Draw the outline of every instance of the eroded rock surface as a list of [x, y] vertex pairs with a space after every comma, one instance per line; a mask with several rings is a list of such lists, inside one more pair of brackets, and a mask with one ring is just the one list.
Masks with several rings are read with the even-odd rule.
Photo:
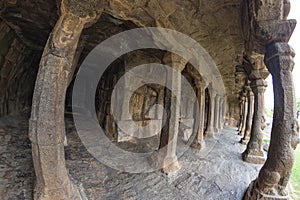
[[[257, 175], [261, 165], [258, 165], [246, 163], [241, 160], [241, 154], [244, 150], [245, 146], [238, 143], [239, 137], [234, 128], [227, 128], [217, 136], [216, 140], [206, 140], [206, 148], [201, 152], [192, 149], [188, 150], [184, 156], [179, 158], [181, 165], [181, 169], [177, 175], [168, 177], [159, 171], [151, 173], [141, 174], [130, 174], [114, 170], [100, 163], [89, 154], [78, 137], [71, 119], [67, 119], [67, 134], [69, 145], [66, 149], [66, 163], [73, 180], [86, 195], [87, 199], [201, 199], [242, 199], [244, 193], [248, 185]], [[0, 119], [1, 129], [0, 133], [1, 141], [1, 146], [0, 150], [1, 160], [1, 175], [0, 194], [1, 199], [33, 199], [33, 177], [34, 172], [31, 157], [31, 149], [27, 131], [28, 125], [25, 120], [26, 118], [16, 115]], [[140, 150], [144, 149], [149, 150], [149, 147], [142, 145], [123, 144], [123, 148]]]

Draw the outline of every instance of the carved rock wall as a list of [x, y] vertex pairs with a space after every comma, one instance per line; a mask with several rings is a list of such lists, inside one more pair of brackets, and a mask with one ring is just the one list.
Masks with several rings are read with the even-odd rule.
[[40, 58], [39, 52], [28, 49], [18, 37], [12, 29], [4, 23], [0, 21], [0, 87], [0, 116], [6, 115], [14, 112], [19, 111], [31, 105], [31, 101], [35, 79], [38, 67], [39, 58]]
[[[225, 85], [227, 95], [227, 102], [231, 102], [233, 110], [238, 110], [231, 116], [235, 118], [239, 116], [238, 96], [240, 92], [236, 87], [239, 83], [235, 83], [235, 66], [241, 64], [243, 56], [244, 46], [244, 40], [241, 28], [241, 0], [226, 0], [221, 3], [217, 0], [187, 0], [183, 1], [175, 0], [164, 1], [152, 0], [148, 1], [142, 0], [113, 0], [111, 1], [103, 1], [104, 12], [99, 21], [90, 28], [85, 30], [82, 36], [81, 41], [84, 46], [81, 61], [93, 47], [105, 39], [112, 35], [131, 28], [146, 26], [159, 26], [173, 29], [185, 33], [200, 43], [208, 52], [212, 57], [218, 67]], [[61, 1], [32, 0], [24, 1], [19, 0], [11, 1], [5, 0], [0, 3], [0, 15], [3, 20], [11, 26], [26, 45], [32, 49], [37, 49], [42, 50], [45, 45], [49, 33], [52, 29], [57, 19], [58, 11], [56, 3]]]

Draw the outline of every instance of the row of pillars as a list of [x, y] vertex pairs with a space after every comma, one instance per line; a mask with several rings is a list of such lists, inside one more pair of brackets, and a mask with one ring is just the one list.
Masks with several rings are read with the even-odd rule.
[[195, 123], [196, 121], [194, 130], [195, 136], [193, 143], [190, 146], [197, 149], [201, 149], [205, 147], [204, 135], [207, 137], [214, 138], [216, 133], [218, 133], [224, 128], [226, 107], [225, 106], [226, 102], [225, 100], [225, 96], [217, 94], [214, 90], [210, 88], [209, 91], [210, 95], [209, 102], [207, 106], [209, 106], [208, 111], [207, 127], [205, 131], [205, 109], [206, 103], [205, 105], [206, 92], [207, 86], [202, 85], [202, 82], [198, 82], [196, 85], [197, 89], [197, 94], [199, 106], [199, 111], [196, 116]]
[[268, 154], [264, 153], [263, 146], [263, 141], [264, 135], [263, 131], [265, 127], [264, 106], [264, 94], [268, 83], [260, 76], [258, 70], [253, 70], [250, 80], [248, 80], [240, 97], [240, 104], [241, 116], [238, 128], [239, 133], [242, 137], [240, 143], [247, 145], [246, 150], [241, 154], [244, 161], [257, 164], [264, 164], [259, 176], [249, 187], [244, 198], [245, 200], [260, 199], [290, 199], [286, 189], [290, 176], [294, 160], [294, 155], [293, 151], [299, 142], [299, 128], [298, 123], [295, 117], [295, 101], [292, 74], [294, 53], [290, 46], [286, 43], [275, 43], [268, 46], [265, 58], [265, 63], [273, 78], [274, 100], [275, 98], [273, 122], [271, 134], [271, 139]]
[[[268, 151], [267, 158], [256, 179], [249, 186], [244, 196], [244, 200], [252, 200], [256, 199], [271, 200], [286, 200], [290, 199], [287, 187], [294, 162], [294, 151], [299, 141], [299, 126], [296, 117], [296, 106], [293, 79], [292, 73], [294, 65], [293, 57], [295, 56], [294, 50], [289, 46], [288, 42], [293, 32], [296, 25], [296, 20], [287, 19], [291, 6], [289, 0], [278, 1], [260, 0], [249, 0], [245, 1], [245, 9], [244, 16], [250, 23], [245, 25], [244, 32], [249, 35], [250, 40], [246, 46], [248, 55], [259, 53], [264, 53], [264, 63], [271, 74], [273, 79], [274, 105], [274, 110], [270, 144]], [[263, 109], [263, 94], [265, 87], [263, 80], [253, 80], [250, 85], [254, 94], [254, 111], [250, 134], [250, 139], [246, 150], [243, 154], [243, 158], [248, 161], [257, 162], [262, 162], [262, 139], [261, 128], [264, 121], [262, 117]], [[251, 98], [248, 98], [248, 104], [253, 105]], [[251, 112], [252, 108], [248, 106]]]
[[[72, 63], [80, 36], [83, 29], [95, 22], [99, 14], [88, 9], [98, 10], [92, 6], [88, 6], [82, 9], [76, 5], [67, 5], [73, 2], [62, 0], [61, 5], [61, 14], [48, 40], [41, 60], [32, 102], [32, 110], [30, 122], [30, 135], [36, 178], [35, 199], [71, 199], [81, 199], [80, 194], [69, 178], [65, 163], [63, 142], [65, 134], [64, 115], [64, 104], [68, 80], [72, 70]], [[286, 193], [286, 189], [294, 160], [293, 150], [299, 141], [298, 134], [299, 128], [295, 115], [296, 115], [294, 89], [292, 77], [293, 61], [294, 52], [284, 38], [280, 38], [271, 43], [267, 43], [266, 48], [265, 62], [273, 77], [275, 101], [273, 125], [269, 150], [267, 159], [259, 174], [259, 176], [250, 186], [244, 197], [245, 200], [256, 199], [289, 199]], [[261, 104], [258, 99], [262, 99], [258, 84], [253, 83], [253, 89], [255, 101], [253, 110], [254, 114], [249, 143], [244, 157], [250, 157], [251, 153], [261, 149], [261, 137], [256, 130], [261, 128]], [[220, 102], [212, 90], [210, 96], [210, 108], [207, 131], [208, 137], [220, 129], [220, 119], [224, 119], [224, 111], [220, 112], [224, 107], [220, 108]], [[169, 118], [168, 122], [176, 122], [176, 126], [169, 130], [165, 137], [174, 142], [166, 152], [166, 158], [172, 161], [176, 160], [176, 138], [178, 134], [179, 111], [175, 106]], [[292, 23], [284, 21], [279, 23], [278, 28], [287, 27]], [[250, 97], [244, 109], [252, 110]], [[196, 139], [200, 138], [199, 143], [204, 133], [199, 129]], [[173, 77], [175, 87], [180, 87], [177, 77]], [[248, 116], [242, 121], [246, 121], [245, 131], [247, 131]], [[282, 34], [272, 34], [276, 36], [286, 36]], [[171, 103], [171, 108], [177, 104]]]
[[244, 197], [245, 200], [260, 199], [289, 199], [287, 188], [294, 161], [294, 150], [299, 142], [299, 126], [295, 116], [295, 99], [292, 72], [294, 64], [293, 58], [294, 53], [291, 47], [286, 42], [270, 43], [266, 48], [266, 52], [264, 60], [267, 67], [273, 78], [274, 104], [274, 112], [270, 145], [266, 156], [263, 150], [263, 130], [265, 126], [264, 109], [264, 95], [267, 85], [266, 81], [262, 78], [254, 78], [247, 83], [240, 98], [241, 112], [241, 119], [239, 127], [239, 135], [243, 136], [240, 143], [247, 144], [246, 150], [241, 154], [244, 161], [257, 164], [264, 164], [259, 174], [258, 178], [251, 183]]
[[238, 129], [239, 133], [242, 137], [240, 143], [247, 145], [247, 149], [243, 154], [243, 160], [251, 163], [262, 164], [265, 162], [266, 158], [263, 151], [263, 136], [264, 138], [263, 129], [265, 128], [264, 105], [264, 93], [267, 86], [267, 82], [262, 78], [257, 78], [247, 82], [247, 84], [244, 88], [244, 90], [240, 98], [240, 102], [241, 116], [240, 123]]
[[[165, 127], [169, 130], [162, 130], [160, 141], [159, 149], [163, 149], [167, 144], [166, 152], [160, 152], [160, 156], [164, 157], [158, 159], [163, 161], [162, 173], [167, 173], [176, 172], [180, 167], [176, 154], [177, 140], [178, 136], [180, 119], [180, 98], [175, 98], [181, 96], [181, 79], [180, 74], [185, 67], [187, 62], [174, 54], [168, 53], [164, 57], [164, 64], [171, 66], [178, 72], [173, 72], [172, 76], [171, 85], [173, 93], [170, 98], [166, 97], [165, 104], [166, 109], [168, 118]], [[197, 101], [199, 110], [196, 114], [195, 118], [194, 129], [192, 136], [193, 140], [190, 146], [197, 149], [201, 149], [205, 147], [204, 134], [208, 137], [214, 138], [215, 134], [219, 132], [223, 129], [225, 120], [224, 119], [226, 110], [225, 107], [225, 95], [219, 95], [210, 85], [198, 79], [195, 82]], [[209, 89], [209, 109], [206, 131], [204, 122], [205, 116], [205, 107], [206, 89]]]

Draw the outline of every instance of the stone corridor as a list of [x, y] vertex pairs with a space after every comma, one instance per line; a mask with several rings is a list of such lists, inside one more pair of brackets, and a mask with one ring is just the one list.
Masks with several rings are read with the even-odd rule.
[[[216, 139], [206, 139], [206, 148], [201, 151], [190, 148], [179, 160], [181, 167], [180, 171], [176, 174], [166, 175], [158, 171], [150, 173], [132, 174], [117, 171], [107, 167], [97, 161], [90, 155], [82, 144], [75, 130], [71, 119], [67, 117], [67, 135], [69, 144], [66, 148], [66, 161], [67, 167], [75, 184], [78, 185], [85, 197], [89, 199], [114, 199], [112, 200], [125, 199], [135, 200], [142, 199], [164, 200], [171, 199], [181, 200], [196, 199], [218, 200], [231, 199], [242, 199], [243, 195], [249, 184], [258, 174], [261, 165], [247, 163], [242, 161], [241, 154], [245, 149], [246, 146], [239, 143], [241, 138], [238, 134], [237, 129], [233, 127], [226, 127], [223, 131], [216, 135]], [[0, 164], [0, 176], [2, 177], [0, 187], [0, 199], [19, 200], [29, 200], [33, 198], [33, 177], [34, 171], [32, 163], [30, 142], [28, 138], [28, 125], [26, 116], [22, 117], [18, 114], [0, 119]]]
[[[1, 199], [67, 200], [90, 199], [207, 199], [290, 200], [288, 184], [295, 160], [294, 152], [299, 142], [299, 126], [296, 116], [296, 102], [293, 79], [295, 53], [289, 42], [298, 21], [288, 18], [291, 6], [289, 0], [82, 0], [0, 0], [0, 93], [1, 141]], [[264, 108], [264, 95], [267, 85], [265, 79], [269, 76], [273, 76], [274, 110], [270, 144], [267, 155], [263, 144], [265, 123]], [[139, 163], [144, 163], [139, 170], [145, 170], [147, 166], [157, 171], [145, 174], [127, 174]], [[105, 166], [97, 162], [91, 155], [100, 159], [113, 161]], [[186, 140], [189, 148], [181, 158], [182, 146]], [[71, 115], [76, 125], [76, 130], [84, 146], [80, 143], [71, 120]], [[10, 117], [11, 113], [19, 113], [25, 109], [25, 118], [20, 114]], [[140, 153], [151, 151], [148, 156], [131, 153], [136, 151]], [[85, 148], [97, 150], [90, 155]], [[82, 138], [81, 130], [84, 137], [89, 139], [86, 144]], [[129, 151], [132, 156], [128, 156], [124, 150]], [[106, 166], [123, 171], [118, 172]], [[117, 153], [115, 146], [121, 147]]]

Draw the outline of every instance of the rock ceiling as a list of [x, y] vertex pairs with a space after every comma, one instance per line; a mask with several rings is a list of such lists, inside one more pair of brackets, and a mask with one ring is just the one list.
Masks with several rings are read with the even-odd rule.
[[[85, 30], [82, 36], [83, 56], [95, 46], [105, 39], [121, 31], [137, 27], [152, 26], [156, 26], [173, 29], [179, 31], [188, 35], [200, 43], [206, 49], [213, 59], [218, 67], [223, 79], [229, 100], [237, 100], [237, 89], [235, 75], [237, 65], [242, 64], [244, 48], [244, 42], [241, 25], [241, 0], [136, 0], [108, 0], [103, 3], [104, 12], [96, 24]], [[42, 50], [51, 31], [58, 17], [58, 9], [55, 1], [43, 0], [5, 0], [0, 2], [0, 15], [2, 20], [9, 24], [28, 47], [38, 50]], [[84, 0], [87, 2], [92, 0]]]

